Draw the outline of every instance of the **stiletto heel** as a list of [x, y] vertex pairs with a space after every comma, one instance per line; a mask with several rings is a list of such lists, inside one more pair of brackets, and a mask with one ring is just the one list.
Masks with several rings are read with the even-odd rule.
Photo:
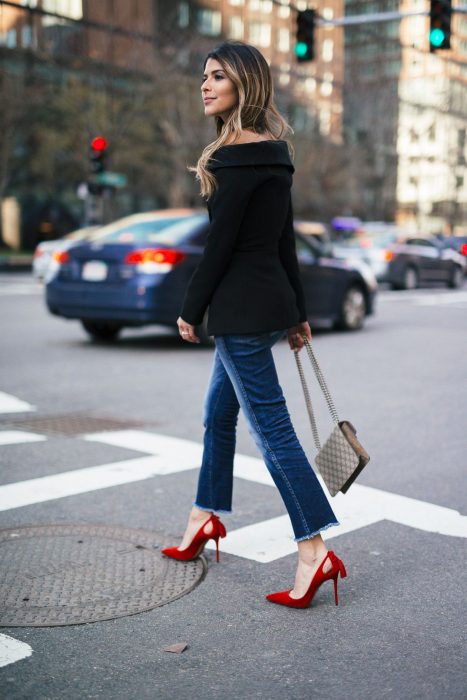
[[[180, 550], [176, 547], [171, 547], [161, 550], [163, 554], [171, 558], [183, 561], [188, 561], [194, 559], [200, 555], [209, 539], [214, 539], [216, 544], [216, 561], [219, 562], [219, 538], [225, 537], [227, 533], [225, 527], [218, 517], [213, 513], [209, 519], [204, 523], [195, 535], [191, 543], [186, 549]], [[212, 524], [212, 532], [208, 534], [204, 533], [204, 528], [211, 522]]]
[[338, 575], [337, 573], [333, 579], [334, 585], [334, 591], [335, 601], [336, 607], [338, 604]]
[[[272, 602], [290, 607], [301, 608], [305, 608], [309, 606], [316, 592], [323, 582], [332, 579], [334, 584], [334, 593], [336, 607], [338, 604], [338, 577], [345, 578], [347, 574], [344, 564], [335, 554], [333, 551], [329, 551], [322, 561], [315, 574], [305, 595], [300, 598], [291, 598], [290, 591], [283, 591], [267, 595], [266, 599]], [[331, 568], [325, 572], [322, 570], [327, 559], [331, 561]]]

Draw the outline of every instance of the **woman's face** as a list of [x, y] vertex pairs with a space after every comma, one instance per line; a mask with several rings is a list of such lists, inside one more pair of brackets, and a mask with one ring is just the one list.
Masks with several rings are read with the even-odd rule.
[[234, 84], [227, 76], [220, 63], [215, 59], [209, 58], [206, 64], [201, 89], [206, 116], [219, 116], [224, 122], [229, 114], [236, 105], [238, 101], [237, 89]]

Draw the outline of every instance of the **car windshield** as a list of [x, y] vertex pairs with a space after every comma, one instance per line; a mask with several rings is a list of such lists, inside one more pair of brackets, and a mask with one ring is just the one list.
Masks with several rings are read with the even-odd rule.
[[104, 243], [153, 243], [172, 246], [179, 244], [183, 240], [206, 219], [206, 215], [201, 214], [191, 216], [158, 218], [139, 220], [131, 217], [126, 221], [119, 221], [102, 228], [92, 236], [92, 240]]
[[387, 246], [396, 241], [399, 236], [393, 232], [378, 232], [362, 231], [360, 234], [347, 240], [338, 242], [339, 246], [343, 246], [351, 248], [382, 248]]

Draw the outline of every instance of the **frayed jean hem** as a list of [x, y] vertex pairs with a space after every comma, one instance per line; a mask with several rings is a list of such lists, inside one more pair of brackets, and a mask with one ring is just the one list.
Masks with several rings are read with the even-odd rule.
[[192, 505], [195, 506], [201, 510], [209, 512], [213, 512], [214, 511], [220, 513], [232, 513], [232, 510], [219, 509], [215, 508], [202, 506], [195, 502], [193, 502]]
[[298, 542], [313, 538], [321, 532], [326, 530], [334, 526], [340, 525], [340, 522], [336, 521], [331, 523], [330, 523], [314, 532], [315, 533], [305, 535], [301, 537], [294, 537], [294, 542]]

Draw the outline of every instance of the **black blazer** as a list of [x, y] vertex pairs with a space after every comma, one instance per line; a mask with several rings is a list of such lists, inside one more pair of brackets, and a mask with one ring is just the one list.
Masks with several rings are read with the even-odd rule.
[[290, 188], [294, 170], [285, 141], [270, 140], [224, 146], [215, 151], [208, 165], [216, 177], [218, 186], [208, 201], [210, 227], [203, 256], [188, 285], [180, 314], [183, 320], [193, 325], [202, 323], [205, 312], [209, 306], [207, 330], [210, 335], [260, 333], [289, 328], [307, 319], [304, 296], [296, 253]]

